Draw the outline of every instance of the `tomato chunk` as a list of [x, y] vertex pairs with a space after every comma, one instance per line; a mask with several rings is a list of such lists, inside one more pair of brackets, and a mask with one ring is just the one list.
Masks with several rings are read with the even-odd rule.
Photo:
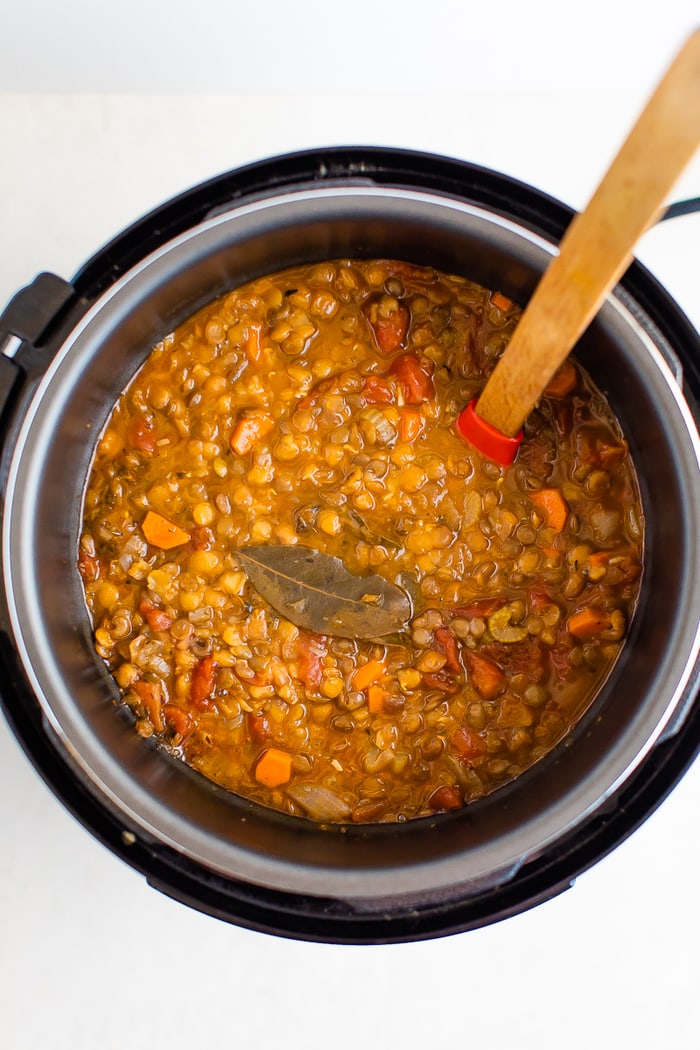
[[201, 709], [207, 709], [215, 690], [216, 682], [217, 662], [210, 655], [200, 660], [193, 668], [190, 691], [190, 697], [193, 704]]
[[364, 311], [374, 336], [378, 348], [385, 353], [394, 353], [402, 347], [406, 338], [410, 322], [410, 317], [408, 309], [404, 304], [389, 296], [383, 296], [371, 299], [367, 304]]
[[307, 688], [318, 689], [321, 683], [323, 667], [322, 658], [326, 653], [325, 640], [322, 636], [301, 634], [298, 641], [298, 672], [299, 678]]
[[471, 683], [482, 699], [491, 700], [505, 687], [506, 679], [503, 670], [495, 663], [489, 659], [469, 650], [465, 650], [465, 657], [467, 664]]
[[428, 801], [431, 808], [437, 812], [444, 812], [462, 807], [463, 803], [462, 797], [457, 788], [445, 785], [438, 788], [432, 793]]
[[132, 683], [131, 688], [139, 697], [155, 730], [161, 733], [165, 728], [165, 723], [162, 712], [162, 702], [163, 698], [161, 686], [157, 683], [143, 680], [137, 680]]
[[396, 376], [402, 391], [404, 402], [410, 405], [421, 404], [435, 397], [435, 389], [431, 375], [426, 371], [415, 354], [411, 353], [405, 353], [398, 356], [392, 363], [389, 369], [389, 374]]
[[173, 622], [173, 618], [161, 609], [157, 608], [149, 599], [144, 598], [139, 605], [139, 611], [146, 620], [152, 631], [157, 632], [169, 630]]
[[451, 742], [461, 761], [468, 762], [483, 756], [487, 752], [486, 742], [480, 734], [467, 727], [459, 727], [451, 738]]
[[448, 668], [458, 674], [462, 672], [462, 667], [459, 656], [459, 649], [457, 641], [455, 637], [447, 627], [441, 627], [434, 631], [434, 637], [437, 649], [446, 656], [447, 664]]
[[366, 400], [371, 403], [392, 403], [395, 399], [394, 393], [390, 385], [382, 378], [376, 375], [370, 375], [365, 379], [362, 392]]
[[132, 447], [140, 451], [151, 454], [155, 452], [157, 445], [158, 436], [155, 430], [153, 419], [143, 414], [134, 417], [128, 428], [128, 440]]

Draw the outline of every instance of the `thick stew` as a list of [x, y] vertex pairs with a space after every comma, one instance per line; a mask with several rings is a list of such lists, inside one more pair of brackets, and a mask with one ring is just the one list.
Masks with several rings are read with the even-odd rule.
[[156, 346], [115, 407], [97, 447], [85, 497], [78, 563], [94, 625], [97, 654], [108, 663], [141, 737], [151, 737], [213, 781], [259, 803], [324, 822], [397, 821], [462, 807], [512, 779], [560, 742], [589, 705], [620, 652], [638, 596], [644, 523], [629, 451], [605, 399], [571, 360], [556, 374], [530, 420], [515, 463], [506, 469], [484, 458], [461, 438], [454, 421], [480, 389], [508, 341], [520, 313], [512, 302], [465, 279], [396, 261], [339, 260], [262, 277], [209, 305]]

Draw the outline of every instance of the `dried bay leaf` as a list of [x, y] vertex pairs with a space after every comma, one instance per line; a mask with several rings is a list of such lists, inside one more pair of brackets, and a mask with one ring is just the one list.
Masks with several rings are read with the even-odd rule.
[[254, 587], [270, 606], [297, 626], [315, 633], [358, 639], [373, 639], [403, 631], [412, 614], [411, 600], [406, 592], [377, 575], [355, 576], [348, 571], [341, 560], [303, 545], [290, 546], [272, 545], [237, 549], [236, 555]]

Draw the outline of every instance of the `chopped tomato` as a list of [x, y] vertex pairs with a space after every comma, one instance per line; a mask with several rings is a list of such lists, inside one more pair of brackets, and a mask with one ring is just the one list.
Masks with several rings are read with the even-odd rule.
[[130, 444], [137, 450], [151, 454], [156, 451], [158, 436], [154, 428], [153, 419], [143, 413], [133, 418], [128, 428], [127, 436]]
[[462, 726], [451, 736], [451, 742], [457, 753], [461, 761], [467, 762], [483, 756], [487, 750], [486, 743], [484, 739], [481, 735], [470, 728]]
[[195, 526], [190, 533], [190, 539], [192, 546], [195, 550], [210, 550], [216, 540], [211, 529], [207, 526]]
[[87, 584], [96, 581], [100, 575], [100, 564], [99, 560], [95, 555], [91, 555], [80, 546], [78, 558], [78, 569], [83, 579]]
[[173, 622], [173, 618], [161, 609], [157, 608], [149, 599], [144, 598], [139, 605], [139, 612], [146, 620], [152, 631], [157, 632], [169, 630]]
[[423, 683], [427, 688], [438, 690], [452, 696], [459, 691], [459, 685], [455, 678], [454, 674], [448, 670], [444, 669], [434, 672], [422, 672], [422, 679]]
[[168, 703], [163, 705], [162, 710], [166, 723], [171, 726], [180, 737], [184, 739], [191, 733], [194, 727], [194, 723], [190, 715], [181, 708], [174, 704]]
[[210, 655], [200, 660], [195, 666], [192, 672], [190, 691], [190, 697], [193, 704], [201, 709], [207, 709], [214, 693], [216, 682], [217, 662]]
[[431, 794], [428, 801], [431, 808], [437, 812], [444, 812], [462, 807], [463, 803], [462, 797], [457, 788], [445, 785], [438, 788]]
[[378, 348], [386, 354], [397, 352], [404, 344], [408, 331], [410, 320], [408, 308], [402, 303], [389, 296], [383, 296], [371, 299], [367, 304], [364, 311], [375, 338]]
[[475, 618], [487, 618], [508, 602], [505, 597], [488, 598], [476, 599], [467, 606], [461, 606], [451, 609], [450, 613], [453, 617], [458, 618], [470, 619]]
[[505, 687], [506, 677], [500, 666], [488, 658], [466, 649], [464, 654], [468, 669], [470, 682], [482, 699], [491, 700]]
[[162, 712], [162, 690], [160, 684], [143, 680], [137, 680], [132, 683], [130, 687], [139, 697], [155, 730], [161, 733], [165, 728], [165, 723]]
[[329, 391], [335, 382], [335, 377], [331, 376], [321, 380], [317, 383], [302, 397], [298, 401], [296, 407], [300, 409], [306, 409], [315, 405], [319, 398]]
[[459, 649], [457, 641], [455, 637], [447, 627], [442, 627], [435, 630], [434, 636], [436, 648], [445, 655], [447, 662], [446, 666], [451, 670], [458, 674], [462, 672], [462, 666], [459, 657]]
[[419, 436], [423, 427], [423, 417], [419, 411], [411, 408], [401, 408], [399, 422], [399, 438], [401, 442], [412, 442]]
[[250, 736], [253, 741], [258, 744], [263, 744], [269, 741], [271, 734], [271, 727], [268, 719], [262, 712], [250, 712], [247, 717]]
[[529, 638], [525, 641], [514, 643], [492, 643], [487, 648], [488, 656], [495, 661], [497, 665], [501, 663], [514, 673], [526, 674], [531, 682], [536, 683], [543, 679], [547, 665], [547, 655], [542, 645], [537, 639]]
[[369, 403], [391, 403], [396, 399], [393, 391], [387, 382], [379, 376], [375, 375], [366, 376], [362, 390], [362, 394]]
[[298, 670], [299, 678], [307, 688], [318, 689], [321, 683], [323, 667], [322, 658], [326, 652], [324, 636], [300, 634], [298, 642]]
[[409, 405], [421, 404], [435, 397], [435, 389], [431, 375], [426, 371], [415, 354], [411, 353], [405, 353], [398, 356], [392, 363], [389, 369], [389, 374], [396, 376], [402, 390], [404, 402]]

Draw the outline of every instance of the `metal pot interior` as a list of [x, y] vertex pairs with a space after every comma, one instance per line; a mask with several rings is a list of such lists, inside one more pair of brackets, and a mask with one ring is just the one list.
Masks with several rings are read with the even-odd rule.
[[84, 486], [96, 439], [118, 395], [155, 342], [207, 301], [251, 278], [298, 263], [345, 256], [397, 257], [462, 274], [525, 303], [554, 249], [528, 230], [484, 210], [438, 195], [361, 186], [342, 186], [294, 193], [247, 203], [209, 219], [143, 261], [99, 299], [64, 344], [41, 383], [20, 432], [10, 472], [3, 539], [8, 600], [20, 655], [51, 730], [83, 781], [142, 836], [171, 847], [223, 876], [272, 889], [362, 902], [362, 908], [382, 907], [387, 900], [449, 899], [503, 883], [555, 841], [610, 804], [615, 791], [661, 735], [681, 728], [685, 685], [697, 654], [700, 595], [698, 438], [663, 339], [622, 294], [610, 299], [577, 350], [580, 361], [607, 395], [629, 441], [641, 483], [647, 528], [644, 589], [631, 633], [616, 668], [576, 731], [546, 758], [511, 785], [460, 812], [400, 825], [342, 829], [321, 827], [264, 810], [218, 788], [137, 737], [125, 712], [115, 710], [116, 689], [95, 653], [75, 561]]

